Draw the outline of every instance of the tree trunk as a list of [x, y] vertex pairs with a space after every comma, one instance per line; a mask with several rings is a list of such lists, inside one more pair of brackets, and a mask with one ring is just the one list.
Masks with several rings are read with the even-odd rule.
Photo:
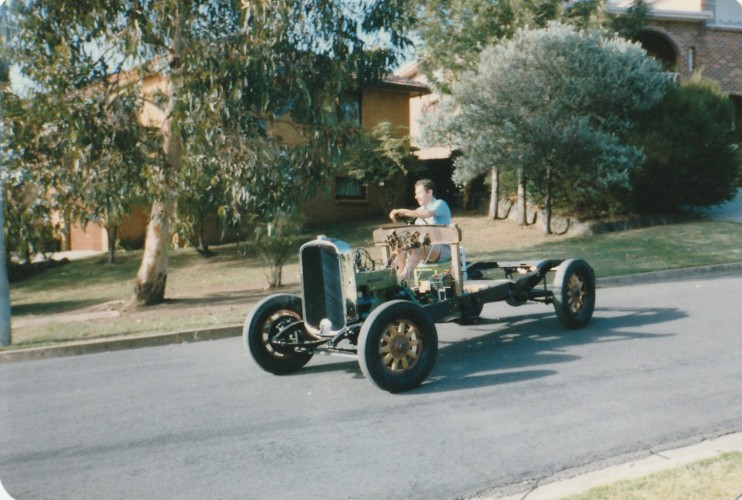
[[272, 277], [270, 285], [270, 288], [276, 288], [282, 286], [282, 270], [283, 264], [276, 264], [272, 271]]
[[135, 284], [135, 300], [140, 305], [154, 305], [164, 301], [165, 288], [168, 270], [168, 257], [172, 228], [175, 211], [175, 200], [176, 194], [172, 179], [180, 166], [183, 154], [181, 142], [177, 135], [172, 134], [172, 126], [168, 122], [164, 145], [165, 155], [162, 175], [159, 181], [159, 189], [160, 197], [153, 202], [145, 240], [143, 259], [138, 272]]
[[214, 255], [210, 250], [205, 238], [205, 231], [206, 217], [203, 213], [199, 213], [199, 240], [200, 248], [199, 252], [205, 257], [209, 257]]
[[63, 240], [61, 248], [62, 251], [71, 251], [71, 229], [72, 225], [69, 210], [64, 210], [62, 213], [62, 232]]
[[494, 166], [491, 169], [491, 180], [490, 203], [488, 213], [488, 218], [495, 220], [498, 218], [499, 192], [499, 172], [498, 167]]
[[524, 169], [521, 165], [518, 169], [517, 178], [518, 176], [517, 185], [517, 210], [518, 224], [522, 226], [527, 226], [527, 206], [526, 183], [525, 173]]
[[115, 248], [117, 236], [118, 225], [110, 223], [106, 226], [107, 237], [108, 241], [108, 263], [112, 265], [115, 261]]
[[174, 179], [181, 166], [183, 154], [183, 146], [173, 122], [173, 115], [178, 99], [179, 84], [182, 78], [179, 73], [180, 69], [180, 57], [186, 45], [185, 34], [185, 23], [190, 12], [177, 12], [176, 28], [173, 39], [170, 63], [171, 72], [168, 105], [165, 115], [167, 120], [162, 124], [164, 158], [161, 175], [158, 181], [160, 197], [152, 203], [150, 220], [148, 224], [143, 257], [135, 283], [135, 300], [140, 305], [153, 305], [163, 302], [168, 270], [168, 257], [172, 226], [175, 214], [176, 198]]
[[471, 182], [466, 182], [463, 187], [462, 208], [465, 210], [470, 210], [472, 207], [472, 187]]
[[546, 171], [546, 191], [544, 207], [545, 214], [544, 229], [545, 234], [549, 235], [552, 234], [550, 224], [551, 226], [552, 212], [552, 195], [553, 173], [551, 166], [547, 166]]
[[0, 181], [0, 345], [8, 347], [11, 343], [11, 312], [9, 294], [9, 285], [7, 271], [5, 246], [4, 237], [4, 185]]
[[173, 175], [173, 171], [179, 168], [182, 157], [182, 151], [180, 140], [176, 137], [170, 136], [168, 131], [168, 135], [165, 140], [165, 159], [159, 188], [160, 198], [153, 202], [145, 240], [143, 259], [137, 274], [135, 285], [135, 300], [140, 305], [153, 305], [163, 302], [168, 270], [168, 256], [175, 209], [175, 190], [170, 179]]
[[165, 290], [168, 270], [168, 256], [170, 239], [172, 215], [174, 211], [174, 197], [170, 192], [164, 201], [153, 202], [150, 220], [148, 224], [143, 259], [138, 272], [135, 284], [135, 299], [139, 305], [154, 305], [164, 301]]
[[160, 198], [153, 202], [145, 242], [143, 259], [138, 272], [135, 284], [135, 300], [140, 305], [153, 305], [163, 302], [168, 270], [168, 257], [172, 228], [175, 211], [175, 189], [172, 185], [171, 179], [180, 167], [183, 153], [181, 142], [177, 135], [171, 134], [172, 128], [169, 122], [165, 139], [165, 157], [162, 174], [159, 184]]

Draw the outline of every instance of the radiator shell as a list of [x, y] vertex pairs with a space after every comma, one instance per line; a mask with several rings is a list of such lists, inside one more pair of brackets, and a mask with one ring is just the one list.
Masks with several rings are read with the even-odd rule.
[[300, 249], [300, 256], [303, 314], [306, 329], [311, 334], [322, 337], [334, 336], [344, 330], [350, 322], [358, 319], [357, 306], [357, 297], [352, 250], [348, 244], [342, 241], [321, 236], [305, 244]]

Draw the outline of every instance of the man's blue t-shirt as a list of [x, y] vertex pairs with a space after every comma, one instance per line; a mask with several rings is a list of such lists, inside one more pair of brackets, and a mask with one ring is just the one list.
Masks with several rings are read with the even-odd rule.
[[[415, 222], [416, 225], [426, 224], [447, 225], [451, 224], [451, 213], [449, 207], [445, 201], [438, 199], [433, 199], [431, 203], [426, 206], [422, 206], [423, 209], [433, 211], [435, 215], [426, 219], [418, 218]], [[450, 245], [437, 244], [433, 247], [438, 247], [440, 250], [440, 256], [434, 261], [445, 261], [450, 260], [451, 256]], [[423, 260], [428, 261], [427, 257]]]
[[423, 209], [435, 212], [435, 215], [424, 219], [420, 218], [417, 219], [416, 224], [426, 224], [447, 225], [451, 224], [451, 214], [450, 209], [446, 202], [440, 199], [433, 199], [431, 203], [426, 206], [422, 206]]

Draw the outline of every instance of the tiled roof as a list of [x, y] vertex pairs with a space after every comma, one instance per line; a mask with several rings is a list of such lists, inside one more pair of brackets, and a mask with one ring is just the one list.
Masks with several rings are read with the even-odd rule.
[[[663, 20], [673, 20], [696, 21], [704, 22], [709, 26], [736, 28], [742, 28], [742, 0], [648, 0], [647, 4], [650, 9], [649, 14], [651, 18]], [[633, 0], [608, 0], [607, 4], [609, 12], [624, 12], [633, 4]]]
[[381, 81], [374, 83], [372, 86], [376, 88], [385, 88], [395, 90], [404, 91], [412, 93], [427, 94], [432, 93], [428, 86], [421, 82], [412, 79], [390, 74], [383, 77]]

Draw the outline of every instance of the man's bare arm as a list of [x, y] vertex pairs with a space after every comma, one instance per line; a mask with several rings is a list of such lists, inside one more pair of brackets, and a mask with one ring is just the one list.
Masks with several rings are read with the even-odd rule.
[[394, 220], [398, 217], [417, 218], [427, 218], [432, 217], [436, 215], [435, 211], [423, 209], [424, 208], [420, 207], [414, 210], [401, 208], [392, 210], [389, 215], [390, 219]]

